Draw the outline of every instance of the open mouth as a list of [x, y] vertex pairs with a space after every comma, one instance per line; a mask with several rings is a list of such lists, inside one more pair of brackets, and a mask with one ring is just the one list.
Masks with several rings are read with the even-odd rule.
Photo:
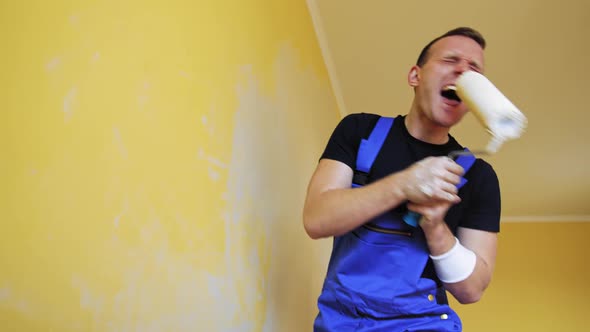
[[445, 86], [441, 91], [441, 96], [442, 96], [447, 99], [452, 100], [459, 102], [461, 102], [461, 100], [459, 97], [456, 92], [456, 87], [453, 85], [447, 85], [449, 86]]

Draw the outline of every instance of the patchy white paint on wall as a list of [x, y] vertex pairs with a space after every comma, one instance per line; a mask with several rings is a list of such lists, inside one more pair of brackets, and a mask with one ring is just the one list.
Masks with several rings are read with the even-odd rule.
[[61, 58], [59, 57], [55, 57], [45, 64], [45, 69], [49, 72], [56, 70], [61, 64]]
[[73, 86], [67, 93], [64, 99], [63, 104], [63, 108], [64, 118], [66, 122], [70, 121], [73, 115], [74, 110], [73, 109], [73, 105], [75, 101], [78, 91], [77, 87]]
[[96, 329], [98, 323], [105, 313], [105, 309], [106, 301], [105, 297], [100, 295], [95, 291], [91, 289], [87, 282], [84, 281], [81, 277], [77, 276], [73, 276], [71, 282], [73, 288], [79, 291], [80, 295], [80, 307], [91, 312], [93, 318], [94, 324]]
[[122, 138], [121, 132], [119, 128], [117, 127], [113, 127], [113, 140], [118, 152], [122, 157], [126, 159], [128, 157], [128, 153]]
[[98, 51], [94, 53], [93, 54], [91, 58], [91, 61], [90, 61], [92, 64], [97, 63], [100, 59], [101, 55]]
[[215, 128], [216, 120], [216, 116], [220, 114], [218, 109], [217, 102], [212, 102], [206, 114], [202, 115], [201, 118], [201, 123], [205, 129], [208, 135], [213, 138], [215, 136], [216, 132]]
[[77, 14], [73, 14], [69, 16], [69, 23], [75, 26], [79, 24], [80, 20], [80, 16]]
[[[250, 291], [246, 296], [243, 310], [247, 313], [249, 307], [253, 307], [260, 298], [265, 299], [267, 308], [264, 313], [266, 324], [272, 326], [275, 308], [269, 308], [272, 304], [268, 285], [270, 276], [264, 272], [260, 263], [260, 257], [273, 258], [273, 237], [281, 237], [271, 232], [272, 222], [282, 222], [277, 218], [284, 205], [290, 203], [282, 201], [278, 178], [274, 169], [281, 166], [276, 164], [286, 149], [280, 144], [282, 130], [289, 130], [283, 127], [281, 111], [269, 96], [262, 95], [258, 82], [252, 72], [252, 66], [242, 66], [241, 71], [247, 78], [246, 83], [237, 87], [239, 104], [234, 121], [234, 132], [232, 158], [230, 163], [228, 183], [229, 203], [226, 223], [227, 237], [226, 257], [228, 266], [237, 275], [246, 276], [250, 284], [244, 287]], [[243, 260], [235, 261], [235, 255], [243, 256], [243, 245], [250, 246], [251, 253]], [[251, 232], [242, 232], [248, 228]]]
[[199, 159], [202, 159], [215, 166], [223, 169], [227, 169], [228, 167], [227, 162], [224, 162], [217, 158], [212, 156], [206, 155], [203, 149], [204, 148], [199, 148], [197, 154]]
[[0, 289], [0, 305], [11, 309], [23, 315], [31, 316], [34, 312], [33, 307], [29, 302], [27, 298], [13, 291], [8, 287]]
[[120, 226], [121, 220], [124, 215], [126, 212], [126, 207], [123, 211], [114, 217], [113, 224], [114, 227], [117, 228]]
[[141, 109], [145, 107], [148, 103], [150, 98], [149, 98], [151, 87], [151, 83], [147, 81], [143, 81], [145, 82], [142, 82], [139, 88], [139, 92], [137, 98], [138, 105]]
[[[53, 114], [72, 122], [61, 135], [51, 135], [64, 127], [50, 123], [29, 141], [35, 144], [37, 138], [52, 137], [43, 148], [22, 161], [40, 166], [40, 179], [27, 180], [20, 206], [33, 201], [40, 203], [29, 220], [39, 227], [28, 238], [38, 252], [30, 252], [19, 272], [23, 272], [22, 290], [12, 286], [0, 290], [0, 303], [9, 310], [28, 311], [30, 324], [43, 324], [47, 330], [140, 331], [259, 331], [264, 321], [266, 330], [283, 332], [283, 312], [300, 308], [284, 304], [299, 297], [308, 284], [300, 275], [301, 268], [286, 251], [298, 249], [291, 240], [298, 235], [299, 197], [304, 186], [305, 168], [297, 167], [304, 161], [305, 141], [296, 140], [306, 128], [313, 128], [314, 124], [306, 125], [300, 119], [321, 109], [316, 103], [331, 99], [328, 86], [318, 86], [313, 73], [301, 71], [301, 62], [295, 60], [298, 49], [289, 49], [279, 55], [276, 80], [268, 81], [266, 69], [247, 65], [234, 78], [248, 77], [236, 90], [227, 90], [227, 84], [233, 79], [225, 75], [187, 84], [188, 73], [176, 74], [178, 69], [153, 64], [159, 57], [145, 57], [138, 63], [126, 63], [136, 55], [152, 51], [151, 45], [173, 30], [145, 30], [143, 23], [117, 16], [98, 29], [83, 15], [66, 16], [56, 13], [63, 23], [47, 33], [68, 44], [68, 53], [47, 63], [44, 71], [42, 58], [36, 65], [41, 75], [54, 76], [48, 87], [42, 79], [39, 84], [55, 104]], [[188, 119], [199, 135], [178, 135], [183, 144], [163, 155], [151, 154], [140, 138], [164, 133], [168, 126], [184, 127], [184, 109], [179, 119], [174, 111], [161, 122], [154, 116], [145, 121], [137, 109], [164, 105], [167, 98], [182, 100], [173, 107], [194, 107], [194, 116]], [[259, 40], [266, 45], [245, 45], [236, 40], [222, 36], [237, 47], [223, 68], [233, 68], [235, 59], [258, 55], [267, 57], [274, 48], [274, 37]], [[40, 259], [56, 269], [41, 285], [27, 270]], [[169, 77], [171, 72], [177, 81], [165, 86], [175, 88], [179, 80], [197, 94], [183, 87], [170, 91], [156, 91]], [[119, 85], [111, 86], [103, 79], [122, 67]], [[197, 156], [203, 160], [186, 160], [186, 150], [194, 152], [196, 143], [203, 146]], [[194, 60], [186, 60], [197, 69], [207, 54]], [[154, 27], [176, 25], [166, 21], [150, 21]], [[106, 58], [109, 69], [90, 66]], [[100, 99], [112, 89], [118, 89], [111, 100]], [[184, 56], [172, 46], [169, 59]], [[177, 164], [183, 164], [176, 176], [169, 176]], [[172, 45], [184, 46], [183, 34]], [[235, 105], [236, 91], [238, 95], [238, 109], [228, 109], [228, 105]], [[95, 43], [104, 46], [103, 56], [97, 51]], [[55, 244], [44, 241], [54, 232]], [[202, 142], [188, 142], [187, 137], [198, 137]], [[148, 36], [157, 38], [131, 40], [135, 36]], [[110, 38], [113, 32], [122, 32], [121, 38]], [[210, 96], [199, 93], [217, 89]], [[101, 10], [94, 15], [99, 19], [105, 12]], [[307, 41], [300, 40], [302, 48], [307, 48]], [[129, 200], [129, 204], [121, 208], [120, 202]], [[256, 75], [265, 72], [264, 82]], [[82, 75], [83, 81], [70, 81]], [[281, 278], [286, 272], [294, 278]], [[72, 31], [78, 28], [90, 28], [84, 31]], [[130, 159], [120, 163], [120, 156]], [[261, 86], [270, 87], [268, 94]], [[293, 292], [282, 293], [287, 287]]]
[[217, 172], [214, 168], [210, 167], [208, 167], [208, 172], [209, 178], [215, 182], [217, 182], [219, 180], [220, 176], [219, 172]]
[[[313, 308], [315, 295], [312, 291], [310, 269], [314, 262], [310, 255], [306, 263], [300, 260], [306, 256], [306, 247], [302, 241], [305, 237], [300, 217], [306, 185], [318, 151], [313, 155], [304, 153], [318, 145], [314, 132], [321, 131], [314, 123], [314, 116], [320, 124], [330, 123], [329, 118], [338, 119], [328, 87], [322, 85], [312, 72], [297, 70], [296, 51], [286, 45], [280, 52], [274, 67], [275, 73], [275, 95], [264, 95], [250, 65], [240, 69], [245, 81], [237, 89], [239, 104], [234, 121], [234, 132], [232, 156], [229, 169], [228, 188], [229, 196], [226, 226], [227, 232], [227, 267], [242, 280], [248, 280], [242, 312], [250, 315], [249, 309], [262, 299], [266, 306], [263, 330], [268, 332], [281, 330], [296, 331], [311, 330], [310, 322], [296, 316], [305, 309], [293, 307], [293, 303], [305, 303], [305, 299], [311, 299], [307, 302]], [[318, 105], [326, 102], [326, 113], [317, 112]], [[245, 258], [236, 262], [236, 256]], [[291, 307], [297, 312], [288, 312]], [[335, 112], [330, 114], [329, 107]]]
[[[215, 110], [201, 119], [202, 124], [210, 127], [231, 126], [233, 130], [231, 157], [227, 161], [206, 148], [207, 141], [196, 152], [196, 157], [206, 163], [210, 178], [218, 185], [227, 183], [227, 191], [215, 199], [226, 205], [218, 219], [208, 220], [185, 219], [180, 211], [155, 206], [161, 197], [153, 197], [139, 182], [136, 192], [125, 198], [125, 205], [106, 218], [112, 233], [104, 238], [105, 257], [98, 257], [98, 263], [111, 269], [100, 273], [113, 283], [96, 283], [95, 276], [72, 270], [71, 288], [78, 295], [80, 306], [92, 316], [90, 327], [79, 318], [68, 322], [69, 326], [101, 331], [192, 331], [196, 330], [240, 332], [277, 332], [309, 330], [310, 325], [300, 316], [306, 306], [313, 307], [314, 302], [306, 300], [316, 295], [312, 286], [310, 272], [314, 266], [300, 222], [301, 205], [307, 181], [318, 155], [316, 133], [319, 125], [329, 123], [326, 117], [338, 118], [327, 86], [321, 83], [312, 72], [302, 71], [299, 67], [294, 49], [287, 47], [279, 54], [275, 67], [276, 74], [272, 95], [264, 92], [250, 65], [237, 74], [246, 79], [236, 88], [238, 104], [232, 123], [220, 123]], [[212, 241], [208, 234], [195, 231], [195, 224], [215, 223], [225, 231], [225, 236]], [[120, 127], [112, 127], [112, 142], [121, 156], [129, 157]], [[0, 301], [23, 307], [23, 302], [4, 289], [0, 294]], [[73, 89], [68, 103], [64, 102], [64, 113], [72, 115], [77, 90]], [[327, 115], [318, 114], [318, 104], [326, 104]], [[56, 312], [56, 320], [68, 320], [67, 313]], [[143, 84], [147, 99], [150, 85]], [[209, 249], [212, 245], [222, 247], [222, 251]], [[168, 233], [180, 229], [183, 236]]]
[[[210, 136], [214, 136], [215, 132], [215, 128], [212, 122], [207, 115], [203, 115], [201, 118], [201, 122], [202, 124], [205, 128], [207, 132]], [[212, 114], [216, 113], [215, 112], [215, 106], [211, 106], [209, 113]]]
[[15, 309], [22, 314], [31, 315], [32, 315], [32, 311], [33, 312], [27, 300], [21, 298], [15, 301], [14, 309]]
[[180, 71], [179, 74], [181, 76], [188, 79], [191, 79], [191, 75], [186, 71]]
[[0, 288], [0, 301], [4, 301], [8, 299], [9, 299], [11, 292], [9, 288]]

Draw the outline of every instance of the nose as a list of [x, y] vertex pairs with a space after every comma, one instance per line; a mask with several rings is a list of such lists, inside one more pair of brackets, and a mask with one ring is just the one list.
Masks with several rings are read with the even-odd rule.
[[458, 61], [455, 67], [455, 71], [459, 74], [461, 74], [466, 71], [470, 70], [470, 65], [469, 60], [465, 59], [462, 59]]

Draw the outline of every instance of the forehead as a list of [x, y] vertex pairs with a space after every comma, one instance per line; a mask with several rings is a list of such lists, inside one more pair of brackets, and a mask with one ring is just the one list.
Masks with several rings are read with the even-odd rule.
[[472, 39], [464, 36], [449, 36], [439, 40], [432, 45], [430, 51], [430, 56], [433, 57], [458, 56], [462, 58], [465, 58], [476, 63], [480, 66], [483, 66], [484, 62], [484, 51], [478, 43]]

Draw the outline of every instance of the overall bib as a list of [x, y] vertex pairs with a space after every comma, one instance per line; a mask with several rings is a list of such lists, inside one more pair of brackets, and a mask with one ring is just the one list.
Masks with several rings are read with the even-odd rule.
[[[444, 288], [431, 279], [421, 277], [429, 258], [429, 253], [424, 235], [420, 227], [413, 227], [403, 222], [401, 215], [391, 210], [350, 232], [334, 238], [333, 248], [324, 285], [318, 300], [319, 313], [315, 320], [314, 332], [324, 332], [370, 331], [374, 332], [435, 331], [461, 331], [462, 327], [460, 319], [448, 305]], [[353, 188], [363, 185], [375, 159], [393, 123], [394, 118], [380, 117], [368, 140], [362, 140], [358, 151], [356, 169]], [[466, 171], [475, 161], [474, 156], [461, 156], [457, 161]], [[462, 179], [461, 186], [467, 181]]]

